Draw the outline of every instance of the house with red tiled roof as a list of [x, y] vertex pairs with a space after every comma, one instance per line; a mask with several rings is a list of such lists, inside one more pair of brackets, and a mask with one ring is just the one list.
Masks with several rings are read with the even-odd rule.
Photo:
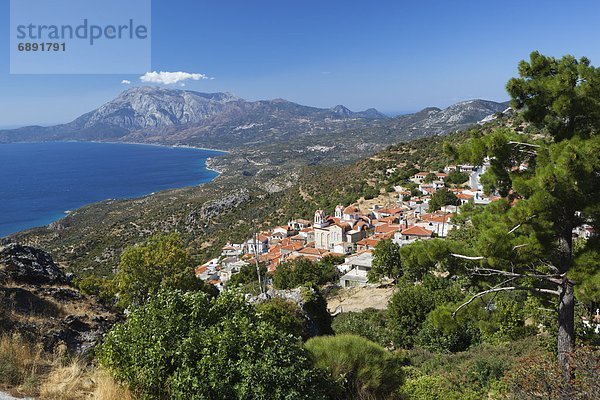
[[357, 251], [359, 252], [374, 249], [381, 240], [380, 238], [376, 238], [370, 237], [371, 238], [367, 238], [363, 239], [357, 243]]
[[433, 231], [417, 225], [413, 225], [407, 228], [406, 228], [399, 232], [395, 233], [393, 241], [401, 246], [411, 243], [418, 240], [425, 240], [433, 238]]
[[402, 229], [402, 225], [395, 224], [391, 224], [381, 223], [383, 224], [376, 225], [374, 229], [374, 234], [377, 235], [385, 234], [393, 232], [396, 232]]
[[475, 195], [467, 193], [464, 192], [462, 193], [457, 194], [457, 197], [461, 205], [463, 205], [467, 203], [472, 203]]
[[304, 248], [304, 244], [302, 243], [294, 242], [292, 243], [287, 245], [281, 246], [281, 254], [285, 256], [286, 255], [300, 250]]

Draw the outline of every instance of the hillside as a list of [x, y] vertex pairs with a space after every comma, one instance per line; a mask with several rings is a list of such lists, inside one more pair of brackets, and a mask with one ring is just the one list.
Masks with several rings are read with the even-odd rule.
[[442, 148], [445, 141], [460, 143], [468, 137], [464, 132], [432, 137], [395, 145], [373, 156], [345, 165], [296, 166], [292, 164], [275, 166], [266, 159], [260, 159], [264, 166], [248, 162], [236, 164], [224, 162], [240, 156], [233, 155], [213, 160], [222, 166], [226, 172], [210, 184], [167, 191], [137, 199], [102, 202], [84, 207], [48, 226], [20, 233], [8, 239], [45, 249], [53, 254], [64, 268], [82, 274], [110, 275], [115, 269], [122, 249], [128, 245], [139, 242], [156, 232], [177, 231], [181, 233], [199, 263], [214, 255], [227, 240], [244, 240], [251, 232], [253, 218], [261, 226], [271, 226], [285, 222], [294, 217], [310, 218], [317, 207], [332, 211], [336, 204], [349, 204], [366, 195], [375, 196], [388, 185], [384, 173], [387, 168], [401, 164], [417, 165], [424, 168], [433, 168], [451, 161]]

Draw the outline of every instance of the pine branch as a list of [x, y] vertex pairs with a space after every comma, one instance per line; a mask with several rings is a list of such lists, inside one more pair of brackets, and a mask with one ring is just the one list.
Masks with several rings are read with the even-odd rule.
[[489, 289], [478, 293], [474, 295], [466, 302], [460, 305], [452, 314], [453, 318], [456, 316], [457, 312], [471, 303], [475, 300], [487, 294], [505, 291], [514, 291], [521, 290], [532, 291], [537, 293], [541, 293], [550, 294], [558, 296], [559, 292], [556, 290], [547, 289], [522, 286], [507, 286]]

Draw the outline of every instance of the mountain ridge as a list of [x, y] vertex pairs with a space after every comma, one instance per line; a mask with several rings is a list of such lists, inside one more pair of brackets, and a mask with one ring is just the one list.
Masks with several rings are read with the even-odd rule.
[[68, 123], [48, 127], [30, 126], [8, 130], [0, 130], [0, 143], [27, 141], [56, 141], [61, 140], [133, 142], [206, 147], [226, 150], [242, 146], [258, 146], [275, 142], [299, 142], [321, 145], [321, 140], [326, 138], [334, 141], [342, 137], [355, 145], [365, 142], [389, 144], [408, 139], [446, 133], [475, 123], [489, 115], [506, 109], [505, 104], [484, 100], [471, 100], [455, 104], [443, 109], [428, 107], [416, 113], [391, 118], [372, 108], [362, 111], [355, 112], [340, 104], [327, 109], [302, 105], [283, 99], [247, 101], [230, 93], [205, 93], [193, 91], [144, 86], [125, 90], [112, 100]]

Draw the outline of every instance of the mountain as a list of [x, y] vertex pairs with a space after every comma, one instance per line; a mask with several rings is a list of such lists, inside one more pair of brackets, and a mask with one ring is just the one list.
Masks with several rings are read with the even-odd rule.
[[124, 92], [111, 101], [69, 123], [50, 127], [31, 126], [18, 129], [0, 131], [0, 142], [68, 140], [113, 141], [186, 145], [224, 149], [244, 147], [259, 147], [276, 143], [300, 146], [299, 149], [317, 145], [326, 146], [337, 143], [345, 150], [355, 151], [357, 146], [369, 147], [367, 143], [376, 150], [385, 145], [413, 138], [446, 133], [475, 123], [489, 115], [507, 108], [505, 104], [482, 100], [473, 100], [455, 104], [443, 110], [436, 108], [428, 108], [414, 114], [390, 118], [372, 108], [364, 111], [354, 112], [341, 104], [328, 109], [305, 106], [282, 99], [247, 101], [228, 93], [206, 93], [150, 87], [135, 87]]
[[405, 131], [410, 138], [416, 138], [423, 137], [423, 132], [426, 131], [431, 135], [438, 134], [443, 134], [461, 129], [476, 123], [492, 114], [502, 112], [507, 108], [508, 102], [501, 103], [485, 100], [476, 99], [457, 103], [450, 106], [444, 109], [433, 107], [426, 108], [414, 114], [402, 115], [395, 118], [390, 124], [395, 129]]
[[113, 126], [131, 131], [160, 128], [176, 125], [197, 124], [209, 117], [226, 111], [228, 103], [239, 101], [240, 99], [228, 93], [203, 93], [147, 87], [129, 89], [122, 93], [114, 100], [87, 114], [80, 117], [73, 122], [75, 126], [85, 129], [93, 128], [95, 126]]

